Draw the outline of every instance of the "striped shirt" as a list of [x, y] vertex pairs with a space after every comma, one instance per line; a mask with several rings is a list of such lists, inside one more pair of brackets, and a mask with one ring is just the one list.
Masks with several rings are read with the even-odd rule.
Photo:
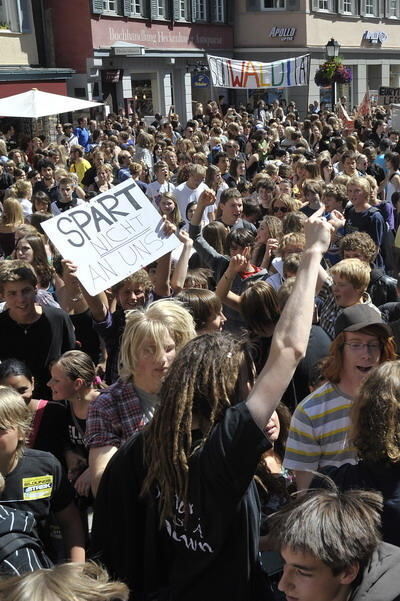
[[348, 435], [350, 424], [349, 414], [352, 403], [352, 399], [341, 392], [334, 384], [327, 382], [313, 392], [298, 405], [292, 417], [286, 448], [284, 463], [286, 469], [311, 471], [316, 470], [327, 465], [340, 466], [345, 463], [356, 463], [356, 453], [354, 447], [350, 447], [348, 440]]

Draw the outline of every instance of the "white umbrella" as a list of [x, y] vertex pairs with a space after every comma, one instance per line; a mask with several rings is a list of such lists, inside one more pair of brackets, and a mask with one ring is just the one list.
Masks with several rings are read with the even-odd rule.
[[26, 92], [0, 99], [0, 116], [5, 117], [35, 118], [86, 109], [99, 106], [103, 103], [92, 102], [52, 93], [43, 92], [37, 89], [33, 89]]

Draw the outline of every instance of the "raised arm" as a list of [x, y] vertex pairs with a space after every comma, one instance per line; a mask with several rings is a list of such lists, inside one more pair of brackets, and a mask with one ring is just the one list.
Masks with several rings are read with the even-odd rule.
[[264, 428], [280, 400], [289, 383], [300, 360], [305, 355], [312, 323], [315, 291], [320, 263], [322, 256], [329, 246], [332, 226], [321, 218], [325, 207], [321, 207], [318, 211], [313, 214], [305, 224], [306, 247], [303, 253], [294, 288], [286, 304], [275, 330], [268, 359], [256, 382], [247, 400], [247, 404], [253, 418], [260, 428]]
[[217, 285], [215, 292], [220, 299], [222, 303], [239, 312], [240, 310], [240, 304], [241, 300], [240, 295], [231, 292], [232, 282], [240, 271], [247, 265], [248, 259], [242, 255], [237, 255], [231, 258], [228, 266], [225, 272], [220, 279]]
[[171, 286], [175, 294], [179, 293], [184, 287], [184, 285], [187, 275], [189, 260], [192, 252], [193, 246], [193, 241], [185, 230], [180, 230], [177, 234], [178, 238], [183, 244], [183, 248], [180, 256], [175, 266], [175, 268], [171, 277]]

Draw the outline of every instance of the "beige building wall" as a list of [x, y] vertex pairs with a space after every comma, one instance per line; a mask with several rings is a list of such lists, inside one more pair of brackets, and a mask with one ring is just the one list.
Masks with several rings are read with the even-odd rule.
[[31, 12], [29, 16], [32, 30], [28, 33], [15, 33], [0, 29], [0, 65], [17, 65], [26, 66], [38, 64], [38, 57], [31, 2], [26, 4]]
[[[306, 43], [306, 17], [305, 8], [306, 0], [300, 0], [300, 10], [296, 11], [290, 11], [284, 10], [252, 12], [246, 10], [246, 0], [238, 0], [235, 4], [236, 9], [235, 14], [234, 44], [236, 49], [245, 47], [254, 48], [295, 48], [304, 46]], [[293, 40], [287, 40], [283, 41], [278, 37], [271, 37], [270, 32], [273, 27], [296, 28], [296, 32]]]
[[386, 20], [383, 22], [376, 19], [371, 20], [356, 18], [350, 20], [339, 16], [329, 17], [316, 13], [306, 14], [307, 43], [310, 47], [315, 46], [324, 47], [331, 37], [337, 40], [342, 48], [363, 48], [370, 49], [374, 47], [369, 41], [363, 39], [365, 32], [384, 32], [387, 36], [387, 40], [375, 47], [379, 53], [380, 48], [387, 49], [396, 49], [400, 47], [399, 22]]

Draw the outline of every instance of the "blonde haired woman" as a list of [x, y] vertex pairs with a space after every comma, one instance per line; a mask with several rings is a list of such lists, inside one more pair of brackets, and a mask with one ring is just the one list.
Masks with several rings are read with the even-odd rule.
[[96, 564], [88, 562], [84, 564], [78, 563], [63, 564], [55, 566], [51, 569], [41, 569], [22, 576], [18, 576], [0, 581], [0, 601], [74, 601], [128, 601], [129, 593], [125, 584], [118, 582], [111, 582], [106, 571]]
[[13, 252], [15, 245], [15, 233], [18, 227], [24, 224], [24, 219], [23, 210], [21, 205], [17, 198], [10, 196], [3, 201], [3, 212], [0, 218], [0, 251], [4, 258], [8, 257]]
[[121, 343], [119, 379], [90, 404], [88, 415], [85, 439], [85, 443], [89, 448], [89, 465], [91, 472], [92, 491], [96, 493], [101, 476], [108, 462], [119, 446], [133, 434], [143, 428], [152, 418], [159, 401], [158, 395], [163, 381], [175, 357], [176, 352], [190, 340], [196, 336], [194, 321], [189, 312], [179, 302], [167, 299], [156, 301], [143, 310], [134, 310], [126, 312], [126, 324]]

